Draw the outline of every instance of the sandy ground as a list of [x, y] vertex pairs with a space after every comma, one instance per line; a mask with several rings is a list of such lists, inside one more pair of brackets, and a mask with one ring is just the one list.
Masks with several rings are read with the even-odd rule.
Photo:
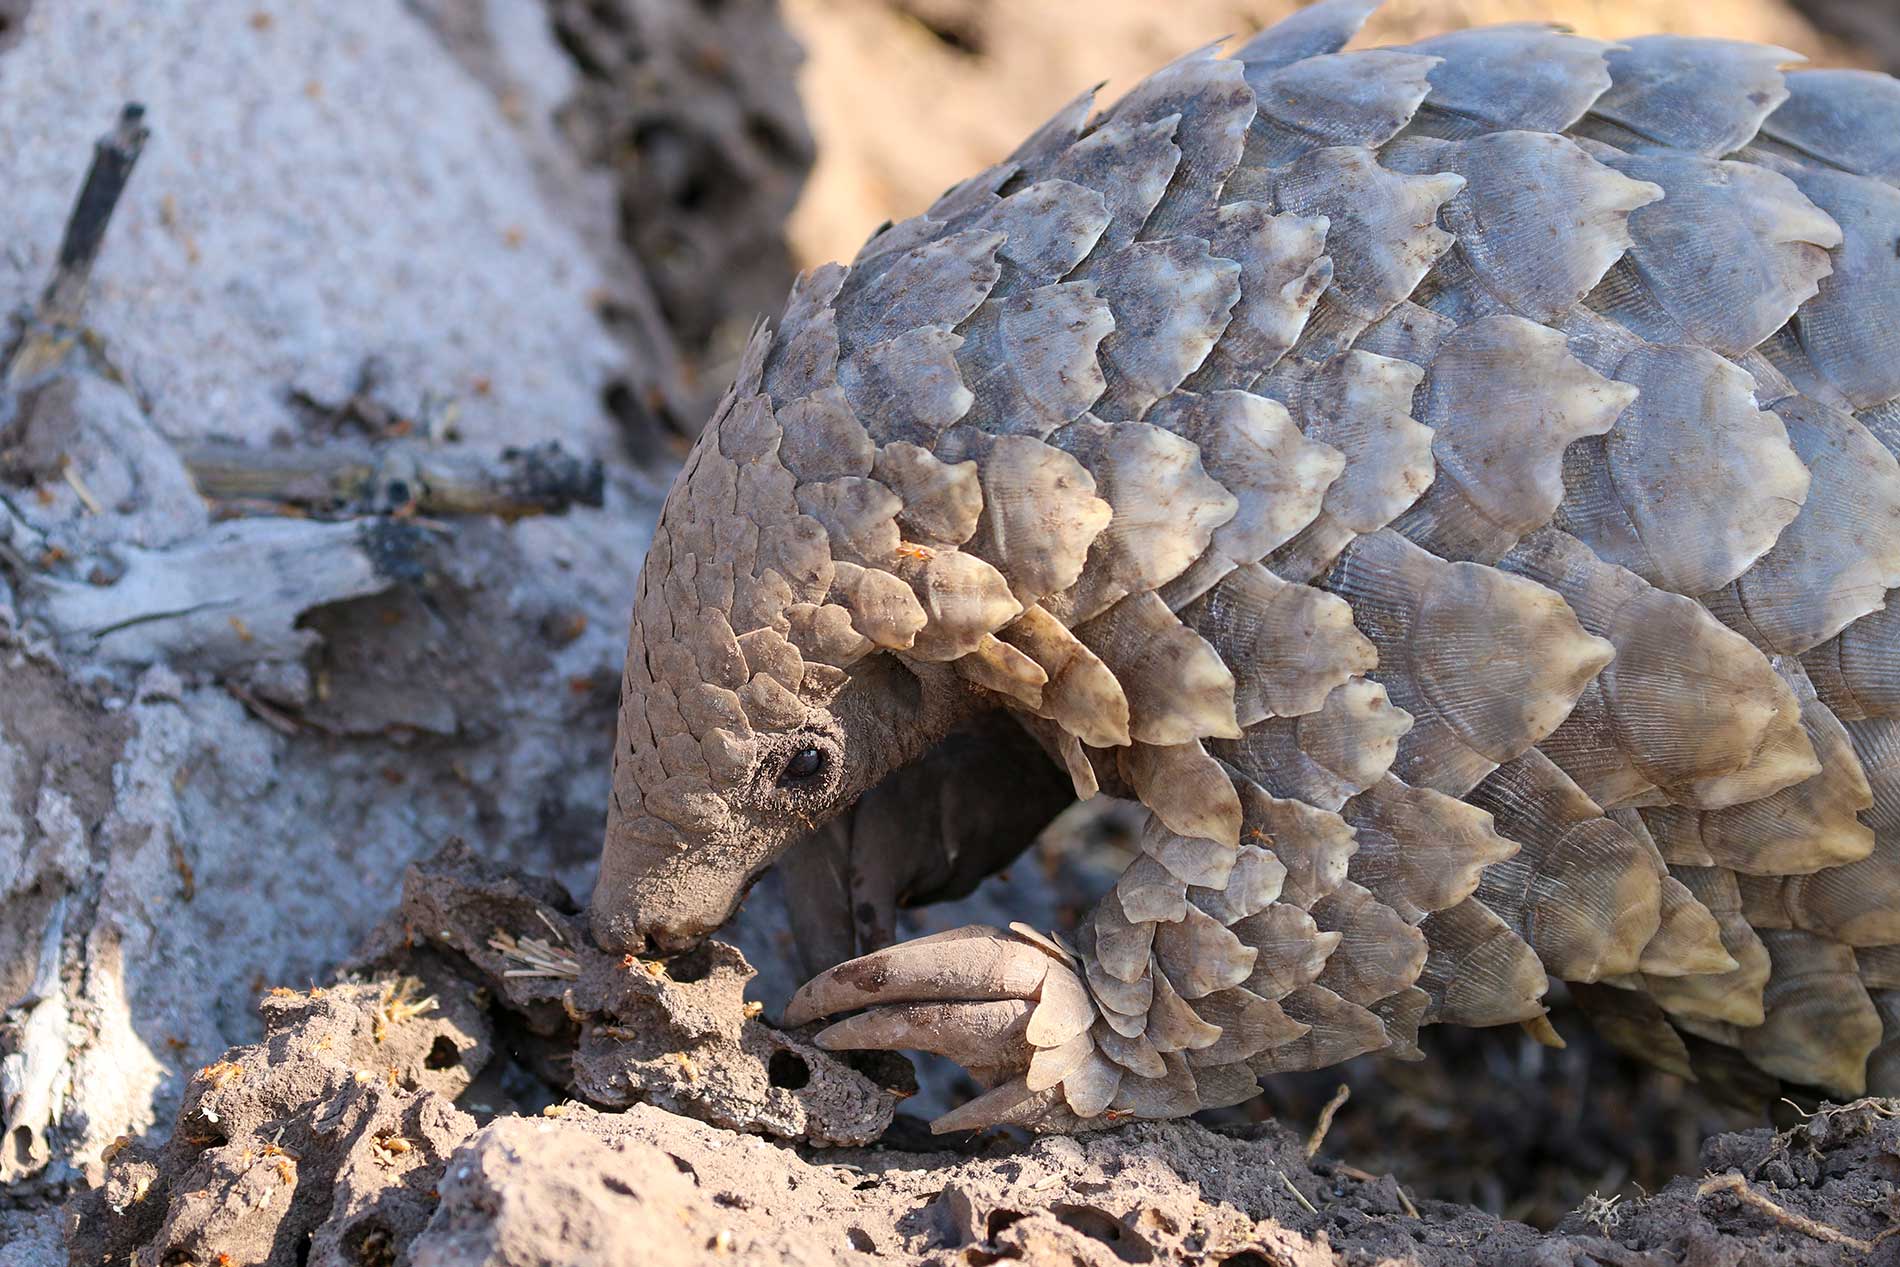
[[[706, 965], [626, 963], [594, 951], [553, 885], [485, 867], [456, 847], [409, 871], [403, 904], [378, 935], [379, 950], [345, 984], [264, 998], [265, 1040], [233, 1051], [193, 1075], [169, 1141], [113, 1149], [90, 1192], [70, 1207], [73, 1263], [256, 1264], [272, 1267], [599, 1265], [894, 1263], [933, 1267], [983, 1267], [1004, 1260], [1058, 1267], [1151, 1263], [1332, 1267], [1373, 1262], [1425, 1267], [1609, 1264], [1613, 1267], [1827, 1267], [1854, 1259], [1891, 1263], [1900, 1244], [1877, 1240], [1892, 1223], [1900, 1121], [1887, 1101], [1829, 1109], [1780, 1134], [1763, 1129], [1709, 1139], [1697, 1167], [1651, 1197], [1586, 1202], [1549, 1233], [1419, 1194], [1415, 1185], [1334, 1159], [1330, 1148], [1271, 1121], [1215, 1133], [1193, 1122], [1139, 1123], [1092, 1135], [1025, 1142], [1004, 1132], [864, 1148], [888, 1119], [892, 1095], [878, 1080], [736, 1012], [746, 964], [725, 950]], [[627, 1104], [601, 1088], [615, 1084], [645, 1100], [613, 1114], [571, 1101], [555, 1085], [567, 1068], [596, 1103]]]

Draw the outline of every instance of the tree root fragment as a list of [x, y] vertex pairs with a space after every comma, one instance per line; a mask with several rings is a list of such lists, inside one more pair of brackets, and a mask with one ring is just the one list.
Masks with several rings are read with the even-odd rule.
[[1841, 1245], [1862, 1253], [1870, 1253], [1876, 1242], [1854, 1237], [1808, 1217], [1786, 1209], [1752, 1187], [1741, 1173], [1730, 1173], [1706, 1178], [1696, 1187], [1696, 1196], [1700, 1198], [1719, 1193], [1732, 1193], [1739, 1201], [1782, 1225], [1824, 1242]]

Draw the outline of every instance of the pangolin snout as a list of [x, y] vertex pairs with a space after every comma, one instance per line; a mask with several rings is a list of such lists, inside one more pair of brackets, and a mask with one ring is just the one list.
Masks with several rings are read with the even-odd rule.
[[651, 909], [653, 903], [628, 903], [623, 897], [596, 890], [592, 911], [594, 938], [602, 948], [614, 953], [668, 957], [692, 951], [704, 943], [725, 921], [726, 915], [679, 918], [674, 913]]
[[701, 841], [653, 843], [610, 831], [591, 905], [593, 935], [603, 948], [616, 953], [672, 956], [693, 950], [725, 925], [773, 858], [733, 857], [734, 851]]

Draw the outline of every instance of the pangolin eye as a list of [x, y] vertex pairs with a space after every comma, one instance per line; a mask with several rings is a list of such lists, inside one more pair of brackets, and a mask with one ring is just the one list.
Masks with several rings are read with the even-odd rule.
[[805, 747], [793, 753], [786, 763], [779, 780], [783, 786], [808, 782], [824, 771], [826, 758], [823, 751], [815, 747]]

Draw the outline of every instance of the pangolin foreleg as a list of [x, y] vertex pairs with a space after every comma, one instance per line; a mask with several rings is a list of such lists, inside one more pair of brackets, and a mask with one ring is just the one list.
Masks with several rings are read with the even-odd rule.
[[798, 956], [808, 976], [855, 956], [877, 950], [894, 940], [898, 908], [962, 897], [1027, 849], [1050, 821], [1074, 800], [1069, 778], [1049, 760], [1028, 732], [1011, 715], [997, 710], [969, 720], [914, 763], [899, 770], [863, 796], [856, 805], [792, 847], [780, 864]]
[[[1271, 851], [1250, 843], [1223, 859], [1211, 850], [1192, 862], [1185, 856], [1207, 842], [1176, 836], [1151, 817], [1139, 855], [1079, 927], [1075, 946], [1015, 924], [1005, 931], [977, 925], [895, 946], [830, 969], [806, 985], [787, 1008], [786, 1022], [798, 1024], [852, 1009], [868, 1009], [828, 1027], [817, 1039], [824, 1047], [928, 1050], [955, 1059], [991, 1089], [932, 1123], [937, 1132], [1004, 1124], [1068, 1131], [1134, 1117], [1170, 1117], [1243, 1102], [1258, 1092], [1257, 1074], [1278, 1066], [1267, 1054], [1298, 1043], [1312, 1028], [1289, 1015], [1280, 1003], [1319, 977], [1342, 933], [1320, 931], [1299, 907], [1278, 902], [1288, 883], [1288, 869]], [[1361, 934], [1383, 952], [1424, 954], [1423, 938], [1380, 927]], [[1384, 1042], [1379, 1021], [1368, 1011], [1368, 1047]], [[1210, 883], [1189, 886], [1162, 859]], [[1394, 945], [1370, 941], [1378, 935], [1394, 935]]]

